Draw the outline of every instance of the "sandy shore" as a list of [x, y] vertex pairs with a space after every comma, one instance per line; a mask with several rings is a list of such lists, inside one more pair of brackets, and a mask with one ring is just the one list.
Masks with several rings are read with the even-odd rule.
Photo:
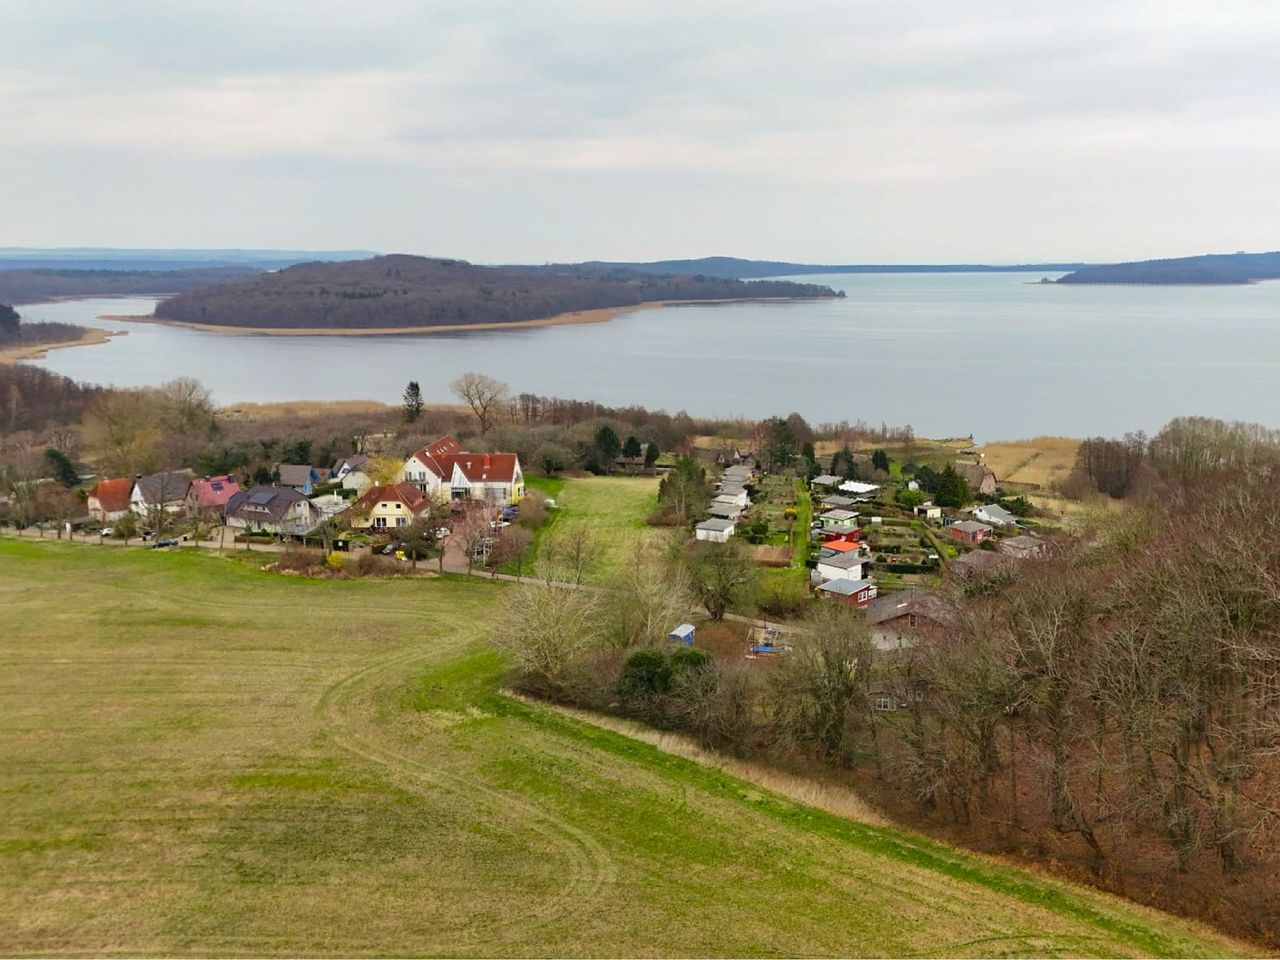
[[777, 297], [710, 300], [683, 300], [655, 301], [623, 306], [562, 313], [551, 317], [520, 321], [428, 326], [376, 328], [268, 328], [194, 323], [161, 319], [154, 316], [105, 315], [98, 319], [107, 320], [153, 323], [224, 334], [243, 334], [273, 336], [381, 336], [422, 335], [607, 322], [622, 313], [669, 306], [783, 301], [797, 298]]
[[50, 350], [103, 343], [113, 337], [127, 335], [127, 331], [111, 331], [99, 328], [85, 328], [82, 336], [76, 340], [43, 344], [24, 345], [0, 350], [0, 363], [9, 363], [29, 359], [43, 359]]

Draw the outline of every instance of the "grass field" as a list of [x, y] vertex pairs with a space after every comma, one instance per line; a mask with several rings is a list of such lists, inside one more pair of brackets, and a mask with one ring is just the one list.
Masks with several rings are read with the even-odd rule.
[[1080, 444], [1079, 440], [1060, 437], [1040, 437], [1028, 440], [990, 443], [980, 448], [985, 455], [985, 464], [994, 471], [998, 480], [1023, 483], [1034, 483], [1046, 488], [1067, 479], [1074, 465], [1076, 454]]
[[633, 738], [499, 695], [501, 662], [485, 642], [504, 584], [465, 578], [321, 582], [270, 574], [214, 556], [0, 540], [0, 662], [0, 955], [53, 955], [676, 955], [1221, 955], [1241, 948], [1190, 924], [886, 828], [824, 813]]
[[529, 483], [556, 499], [557, 507], [536, 535], [533, 556], [536, 560], [537, 548], [546, 537], [563, 535], [577, 529], [587, 528], [600, 542], [602, 549], [600, 561], [591, 568], [586, 579], [597, 584], [627, 562], [639, 544], [659, 542], [670, 534], [670, 530], [645, 526], [644, 520], [656, 509], [658, 480], [651, 477], [605, 477], [589, 476], [555, 481], [558, 486], [531, 479]]

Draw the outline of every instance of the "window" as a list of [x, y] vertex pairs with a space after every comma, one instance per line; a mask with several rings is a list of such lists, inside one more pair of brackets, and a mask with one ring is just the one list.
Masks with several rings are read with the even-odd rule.
[[402, 527], [406, 525], [406, 519], [403, 517], [396, 517], [396, 527]]
[[374, 519], [374, 528], [384, 528], [387, 526], [386, 517], [379, 516]]
[[887, 694], [879, 694], [874, 697], [873, 705], [874, 709], [879, 712], [888, 712], [896, 710], [896, 702], [893, 697]]

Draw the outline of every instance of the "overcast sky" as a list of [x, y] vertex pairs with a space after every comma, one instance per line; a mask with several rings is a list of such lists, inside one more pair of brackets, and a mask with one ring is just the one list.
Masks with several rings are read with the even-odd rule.
[[719, 254], [824, 262], [935, 262], [1055, 259], [1111, 260], [1280, 247], [1280, 2], [896, 2], [525, 0], [510, 2], [233, 2], [0, 0], [0, 246], [68, 246], [361, 248], [458, 256], [481, 262], [657, 258]]

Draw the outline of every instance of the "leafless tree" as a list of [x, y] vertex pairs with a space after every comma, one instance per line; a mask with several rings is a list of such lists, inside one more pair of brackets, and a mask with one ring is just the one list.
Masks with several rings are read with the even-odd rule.
[[486, 434], [492, 425], [495, 414], [505, 406], [508, 390], [507, 384], [480, 373], [469, 372], [462, 375], [452, 382], [451, 390], [470, 407], [478, 422], [481, 434]]

